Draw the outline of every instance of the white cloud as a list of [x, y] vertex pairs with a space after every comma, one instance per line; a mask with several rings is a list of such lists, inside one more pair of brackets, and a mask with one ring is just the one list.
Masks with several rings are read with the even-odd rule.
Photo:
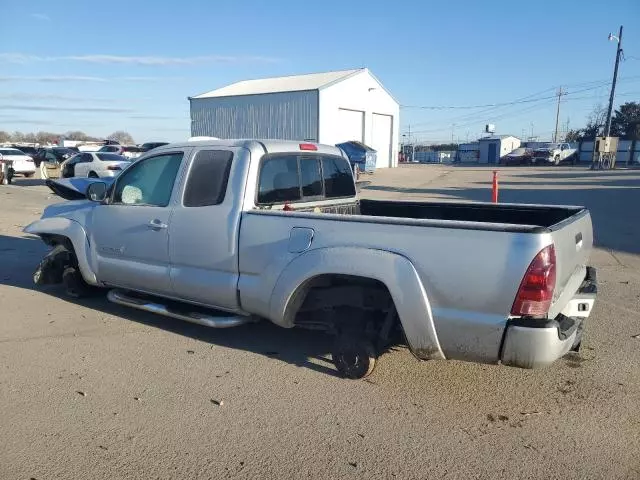
[[80, 76], [0, 76], [0, 82], [22, 81], [31, 82], [29, 81], [38, 82], [52, 83], [55, 82], [107, 82], [108, 80], [100, 77]]
[[280, 61], [280, 59], [264, 56], [238, 56], [210, 55], [190, 57], [139, 56], [128, 56], [99, 54], [87, 55], [55, 56], [43, 56], [15, 53], [0, 53], [0, 61], [11, 63], [23, 63], [71, 61], [99, 64], [112, 64], [154, 66], [189, 65], [219, 63], [275, 63]]
[[148, 120], [175, 120], [176, 116], [150, 115], [129, 115], [128, 117], [129, 119]]
[[51, 21], [51, 19], [47, 14], [39, 13], [34, 13], [30, 15], [33, 18], [43, 21]]
[[43, 111], [66, 112], [88, 112], [111, 113], [128, 113], [133, 111], [132, 109], [117, 107], [83, 106], [77, 107], [55, 106], [31, 105], [0, 104], [0, 110], [29, 111]]
[[0, 82], [30, 82], [53, 83], [80, 82], [87, 82], [104, 83], [113, 81], [134, 82], [150, 82], [175, 80], [178, 78], [164, 77], [113, 77], [107, 78], [103, 77], [83, 76], [76, 76], [72, 75], [70, 76], [0, 76]]

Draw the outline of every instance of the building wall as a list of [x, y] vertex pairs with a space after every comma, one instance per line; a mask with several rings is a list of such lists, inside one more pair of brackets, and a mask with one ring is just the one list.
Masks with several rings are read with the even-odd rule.
[[381, 144], [380, 139], [374, 140], [372, 136], [373, 113], [392, 116], [392, 131], [390, 137], [391, 166], [397, 166], [399, 137], [399, 105], [384, 89], [374, 77], [366, 70], [351, 77], [320, 90], [319, 105], [319, 142], [333, 145], [349, 139], [344, 138], [340, 131], [339, 110], [346, 109], [364, 112], [364, 143], [375, 149], [375, 144]]
[[498, 145], [496, 150], [498, 157], [495, 162], [498, 163], [500, 158], [509, 153], [520, 146], [521, 140], [515, 137], [507, 137], [502, 139], [487, 140], [479, 142], [479, 163], [490, 163], [488, 158], [489, 152], [489, 144], [493, 143]]
[[514, 150], [520, 147], [521, 143], [520, 139], [513, 137], [508, 137], [501, 140], [500, 151], [499, 157], [503, 157]]
[[311, 91], [289, 92], [228, 97], [198, 98], [191, 99], [191, 136], [212, 136], [220, 138], [251, 138], [318, 141], [318, 90]]
[[[616, 157], [616, 162], [618, 165], [627, 163], [640, 164], [640, 140], [619, 140], [618, 143]], [[594, 141], [585, 141], [580, 143], [576, 148], [579, 148], [579, 158], [580, 162], [592, 162], [593, 160]]]

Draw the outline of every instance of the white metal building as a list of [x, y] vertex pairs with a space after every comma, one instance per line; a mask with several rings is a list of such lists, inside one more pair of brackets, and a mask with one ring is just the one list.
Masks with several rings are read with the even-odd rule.
[[479, 163], [483, 163], [496, 164], [500, 162], [500, 158], [513, 151], [521, 145], [521, 140], [515, 136], [507, 135], [494, 135], [479, 139]]
[[191, 136], [212, 136], [222, 138], [274, 138], [292, 140], [306, 140], [333, 145], [347, 141], [356, 140], [364, 143], [377, 151], [377, 168], [397, 166], [399, 135], [399, 104], [373, 75], [365, 68], [351, 70], [242, 81], [190, 98]]

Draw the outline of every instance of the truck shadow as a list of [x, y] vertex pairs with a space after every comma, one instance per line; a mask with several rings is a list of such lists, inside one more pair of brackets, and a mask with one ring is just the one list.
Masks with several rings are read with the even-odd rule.
[[[77, 300], [67, 299], [61, 285], [35, 287], [32, 280], [32, 273], [48, 249], [39, 239], [0, 235], [0, 284], [32, 291], [38, 295], [48, 295], [57, 299], [121, 318], [126, 321], [131, 321], [211, 344], [228, 348], [248, 351], [297, 366], [332, 376], [338, 375], [328, 357], [332, 342], [332, 338], [322, 332], [297, 329], [287, 329], [279, 327], [265, 320], [258, 323], [227, 329], [214, 329], [178, 320], [117, 305], [108, 301], [104, 293], [92, 298]], [[43, 311], [43, 322], [48, 318]], [[87, 321], [91, 321], [91, 316], [87, 316]]]

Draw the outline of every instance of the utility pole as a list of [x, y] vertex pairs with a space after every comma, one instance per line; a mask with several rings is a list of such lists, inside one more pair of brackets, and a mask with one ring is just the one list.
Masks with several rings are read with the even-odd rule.
[[558, 132], [559, 120], [560, 106], [561, 96], [567, 92], [563, 92], [562, 87], [560, 87], [557, 93], [558, 100], [557, 101], [556, 121], [555, 122], [555, 131], [553, 141], [555, 144], [558, 140]]
[[[612, 113], [615, 90], [616, 83], [620, 57], [622, 52], [622, 40], [623, 26], [621, 25], [619, 30], [619, 34], [617, 38], [618, 44], [614, 69], [614, 72], [611, 89], [607, 114], [604, 132], [604, 136], [607, 137], [610, 135]], [[613, 34], [609, 34], [609, 40], [616, 38]]]

